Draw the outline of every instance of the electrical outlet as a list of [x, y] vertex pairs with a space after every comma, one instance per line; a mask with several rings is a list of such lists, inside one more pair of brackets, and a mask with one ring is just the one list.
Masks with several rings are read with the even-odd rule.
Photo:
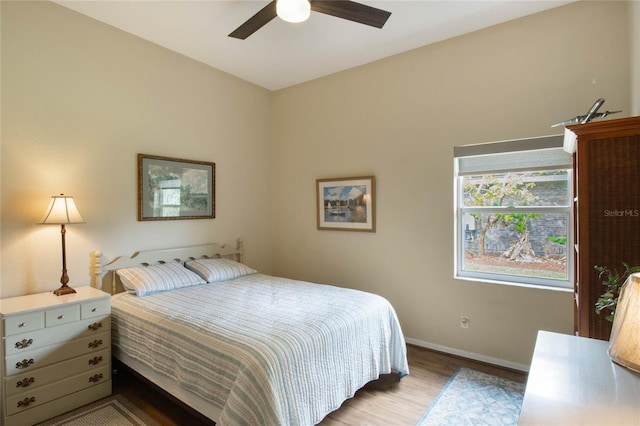
[[460, 319], [460, 327], [464, 329], [468, 329], [470, 320], [468, 316], [461, 316]]

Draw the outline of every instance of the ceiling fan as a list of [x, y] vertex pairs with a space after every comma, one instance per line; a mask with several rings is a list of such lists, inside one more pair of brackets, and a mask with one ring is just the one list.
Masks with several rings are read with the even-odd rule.
[[277, 16], [289, 22], [301, 22], [307, 19], [312, 11], [318, 12], [378, 28], [382, 28], [392, 13], [350, 0], [273, 0], [262, 9], [228, 35], [232, 37], [244, 40], [269, 22]]

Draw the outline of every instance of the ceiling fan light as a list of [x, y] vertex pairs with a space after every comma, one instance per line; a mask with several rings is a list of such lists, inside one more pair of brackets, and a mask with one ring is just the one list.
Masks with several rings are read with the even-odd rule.
[[295, 23], [302, 22], [309, 18], [310, 14], [310, 2], [307, 0], [277, 0], [276, 7], [277, 15], [282, 19], [288, 22]]

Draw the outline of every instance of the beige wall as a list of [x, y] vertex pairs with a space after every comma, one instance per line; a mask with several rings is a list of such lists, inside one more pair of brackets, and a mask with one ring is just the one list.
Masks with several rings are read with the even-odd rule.
[[[67, 262], [72, 286], [88, 285], [89, 252], [100, 249], [108, 259], [136, 250], [204, 243], [210, 241], [234, 243], [237, 237], [245, 237], [247, 262], [262, 271], [271, 271], [268, 199], [269, 171], [270, 92], [49, 2], [2, 2], [2, 224], [2, 258], [1, 297], [57, 289], [61, 273], [60, 227], [38, 224], [51, 196], [62, 192], [73, 196], [87, 224], [67, 226]], [[217, 167], [216, 219], [179, 221], [137, 222], [136, 153], [142, 153], [215, 162]]]
[[[606, 108], [629, 110], [629, 54], [627, 4], [615, 2], [580, 2], [389, 58], [385, 60], [277, 92], [274, 97], [273, 183], [274, 267], [276, 274], [358, 288], [382, 294], [396, 307], [406, 336], [413, 342], [518, 365], [528, 364], [538, 329], [572, 333], [572, 293], [453, 280], [453, 146], [560, 133], [549, 125], [586, 111], [598, 97], [606, 98]], [[369, 175], [377, 176], [377, 232], [373, 234], [316, 230], [315, 179], [321, 178]], [[468, 331], [458, 327], [461, 314], [471, 317]]]
[[[597, 97], [606, 97], [608, 108], [629, 110], [629, 46], [626, 2], [582, 2], [475, 33], [271, 94], [262, 89], [50, 3], [1, 3], [2, 27], [1, 266], [0, 297], [56, 289], [60, 273], [60, 235], [56, 227], [37, 225], [51, 195], [62, 192], [74, 195], [87, 224], [68, 226], [68, 263], [72, 286], [88, 282], [88, 252], [100, 248], [108, 258], [133, 250], [245, 238], [248, 263], [264, 272], [358, 288], [385, 295], [395, 306], [409, 341], [519, 367], [528, 364], [537, 329], [572, 332], [571, 294], [453, 280], [452, 148], [456, 145], [551, 134], [550, 124], [586, 110]], [[136, 156], [138, 152], [217, 162], [217, 219], [204, 221], [136, 222]], [[377, 179], [378, 230], [373, 234], [316, 230], [315, 178], [375, 174]], [[459, 315], [471, 316], [469, 331], [458, 328]]]

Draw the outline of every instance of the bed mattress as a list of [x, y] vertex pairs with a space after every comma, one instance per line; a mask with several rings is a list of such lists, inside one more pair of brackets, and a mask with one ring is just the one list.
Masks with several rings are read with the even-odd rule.
[[373, 294], [334, 286], [315, 284], [258, 274], [253, 274], [232, 280], [202, 285], [141, 297], [126, 293], [113, 296], [112, 307], [113, 345], [116, 353], [121, 353], [159, 374], [173, 379], [180, 387], [212, 404], [220, 414], [215, 420], [220, 425], [315, 425], [368, 382], [388, 373], [408, 374], [405, 341], [394, 309], [386, 299]]

